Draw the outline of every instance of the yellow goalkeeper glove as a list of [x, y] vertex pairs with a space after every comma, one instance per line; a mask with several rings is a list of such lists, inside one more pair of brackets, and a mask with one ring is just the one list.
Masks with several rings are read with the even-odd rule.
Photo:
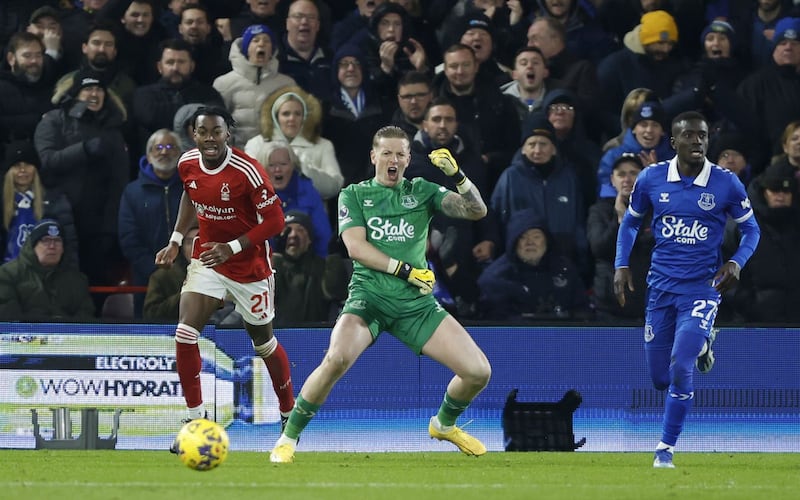
[[418, 287], [421, 294], [426, 295], [432, 292], [435, 281], [435, 274], [429, 269], [425, 269], [415, 268], [409, 264], [402, 261], [391, 259], [390, 266], [395, 265], [392, 274]]
[[469, 180], [459, 168], [455, 159], [447, 148], [440, 148], [432, 151], [428, 156], [431, 162], [437, 167], [446, 175], [453, 178], [455, 182], [457, 191], [461, 194], [468, 192], [472, 185]]
[[428, 156], [431, 162], [449, 177], [455, 176], [459, 171], [458, 165], [455, 159], [447, 148], [441, 148], [432, 151]]

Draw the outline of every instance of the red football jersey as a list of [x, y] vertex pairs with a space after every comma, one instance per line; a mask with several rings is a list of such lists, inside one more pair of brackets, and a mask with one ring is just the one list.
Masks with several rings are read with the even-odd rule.
[[266, 240], [280, 233], [284, 226], [283, 215], [280, 201], [264, 169], [257, 161], [240, 150], [229, 147], [225, 158], [221, 165], [213, 169], [204, 166], [199, 149], [192, 149], [182, 155], [178, 163], [178, 171], [183, 183], [184, 190], [191, 200], [196, 211], [199, 224], [199, 242], [194, 246], [193, 259], [205, 250], [201, 245], [207, 242], [226, 243], [247, 233], [252, 245], [213, 269], [221, 274], [238, 282], [247, 283], [261, 280], [271, 275], [270, 249]]

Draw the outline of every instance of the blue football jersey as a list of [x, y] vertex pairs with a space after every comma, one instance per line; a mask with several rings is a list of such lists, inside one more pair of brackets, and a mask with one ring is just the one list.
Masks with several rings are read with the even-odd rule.
[[629, 214], [640, 219], [652, 208], [652, 233], [656, 239], [647, 280], [649, 286], [674, 293], [691, 293], [707, 289], [722, 263], [721, 249], [727, 218], [731, 216], [738, 224], [754, 216], [753, 211], [744, 186], [735, 174], [706, 160], [704, 166], [696, 178], [681, 178], [677, 166], [677, 157], [667, 162], [661, 162], [648, 167], [639, 174], [630, 197]]

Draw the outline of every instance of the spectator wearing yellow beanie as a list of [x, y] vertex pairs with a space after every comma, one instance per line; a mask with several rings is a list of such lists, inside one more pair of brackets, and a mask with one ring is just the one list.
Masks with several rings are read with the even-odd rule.
[[678, 43], [678, 30], [677, 25], [674, 19], [668, 12], [661, 10], [656, 10], [644, 14], [641, 18], [639, 36], [641, 44], [646, 47], [648, 45], [661, 42], [669, 42], [673, 44]]
[[[625, 97], [632, 91], [638, 88], [650, 89], [651, 93], [658, 99], [665, 100], [673, 96], [676, 81], [690, 70], [692, 64], [684, 57], [675, 51], [679, 38], [678, 26], [672, 15], [662, 10], [655, 10], [642, 15], [640, 24], [624, 36], [624, 48], [606, 57], [597, 67], [598, 82], [606, 109], [605, 122], [607, 126], [606, 133], [613, 136], [621, 132], [616, 127]], [[668, 115], [673, 111], [667, 111]]]

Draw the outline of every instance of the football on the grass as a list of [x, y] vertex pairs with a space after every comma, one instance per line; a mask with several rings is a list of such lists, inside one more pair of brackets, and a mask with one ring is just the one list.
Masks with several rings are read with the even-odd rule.
[[214, 469], [224, 462], [228, 454], [229, 440], [227, 433], [223, 427], [217, 423], [206, 419], [196, 419], [187, 423], [182, 427], [177, 436], [178, 450], [178, 456], [185, 465], [192, 469], [202, 471]]

